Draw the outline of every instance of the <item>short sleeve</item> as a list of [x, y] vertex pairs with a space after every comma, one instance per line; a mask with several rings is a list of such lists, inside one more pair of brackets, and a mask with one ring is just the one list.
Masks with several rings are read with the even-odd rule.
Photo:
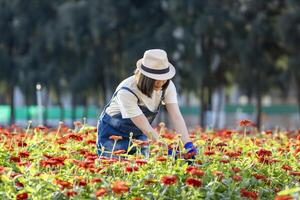
[[138, 100], [136, 96], [130, 92], [124, 89], [120, 89], [122, 90], [119, 90], [116, 96], [116, 99], [119, 105], [120, 111], [123, 119], [124, 118], [131, 118], [139, 115], [143, 113], [142, 112], [138, 105]]
[[167, 104], [176, 103], [178, 103], [177, 97], [177, 93], [176, 88], [173, 82], [171, 80], [166, 90], [165, 94], [165, 98], [164, 102]]

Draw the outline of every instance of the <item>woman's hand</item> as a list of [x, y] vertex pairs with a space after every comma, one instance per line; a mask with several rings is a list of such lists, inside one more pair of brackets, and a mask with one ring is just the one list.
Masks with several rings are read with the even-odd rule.
[[144, 114], [142, 114], [135, 117], [131, 118], [132, 122], [149, 138], [147, 139], [153, 140], [151, 141], [156, 142], [158, 139], [158, 134], [153, 128], [150, 124], [148, 120], [147, 119]]

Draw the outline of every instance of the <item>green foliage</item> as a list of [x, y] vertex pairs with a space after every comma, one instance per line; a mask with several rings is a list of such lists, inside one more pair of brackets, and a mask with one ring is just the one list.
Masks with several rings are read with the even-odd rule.
[[[88, 97], [98, 95], [102, 97], [101, 104], [105, 103], [111, 92], [121, 80], [133, 73], [136, 60], [140, 58], [145, 50], [151, 48], [164, 48], [168, 53], [171, 61], [177, 68], [176, 80], [180, 92], [192, 92], [199, 96], [199, 90], [206, 94], [207, 104], [211, 104], [210, 99], [212, 92], [215, 88], [238, 84], [242, 92], [249, 96], [256, 96], [258, 100], [272, 89], [279, 89], [285, 97], [289, 88], [291, 76], [300, 84], [299, 55], [299, 30], [300, 4], [298, 0], [245, 1], [191, 0], [137, 1], [133, 0], [115, 1], [104, 0], [98, 1], [70, 1], [60, 0], [44, 1], [32, 0], [28, 1], [14, 0], [5, 0], [0, 2], [0, 29], [2, 30], [0, 38], [0, 85], [0, 94], [9, 94], [8, 90], [17, 84], [26, 95], [26, 104], [30, 105], [35, 103], [34, 85], [39, 82], [48, 89], [48, 95], [60, 106], [62, 92], [70, 91], [75, 104], [86, 105]], [[209, 105], [202, 108], [209, 109]]]

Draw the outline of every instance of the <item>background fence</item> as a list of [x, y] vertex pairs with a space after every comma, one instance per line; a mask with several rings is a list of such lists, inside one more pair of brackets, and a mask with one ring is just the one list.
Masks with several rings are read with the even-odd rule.
[[[288, 129], [291, 128], [300, 128], [300, 122], [296, 105], [277, 104], [279, 105], [264, 106], [262, 110], [263, 114], [262, 116], [263, 128], [284, 127]], [[249, 104], [245, 105], [227, 104], [223, 112], [217, 113], [207, 112], [208, 120], [206, 124], [210, 126], [217, 126], [214, 121], [218, 121], [225, 127], [235, 127], [238, 120], [247, 118], [248, 119], [254, 119], [255, 107]], [[63, 110], [58, 106], [49, 106], [42, 108], [43, 117], [46, 124], [50, 126], [56, 126], [62, 117], [64, 122], [70, 125], [72, 124], [72, 107], [64, 107]], [[34, 125], [39, 123], [39, 106], [31, 106], [27, 107], [23, 106], [21, 107], [15, 107], [16, 123], [22, 125], [26, 124], [28, 120], [32, 120]], [[95, 125], [102, 108], [94, 106], [89, 106], [85, 108], [84, 106], [77, 106], [75, 109], [75, 120], [81, 120], [85, 117], [90, 125]], [[180, 108], [188, 126], [191, 127], [199, 124], [200, 108], [196, 106], [181, 106]], [[5, 125], [9, 124], [10, 114], [10, 108], [7, 104], [0, 106], [0, 124]], [[162, 112], [157, 118], [154, 123], [158, 123], [160, 121], [164, 121], [171, 127], [165, 112]]]

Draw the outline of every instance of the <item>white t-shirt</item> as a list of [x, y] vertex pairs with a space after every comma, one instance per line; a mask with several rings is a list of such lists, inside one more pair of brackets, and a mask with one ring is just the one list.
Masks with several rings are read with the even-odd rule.
[[[116, 90], [118, 92], [116, 96], [112, 99], [110, 105], [106, 109], [106, 113], [112, 116], [121, 112], [122, 118], [131, 118], [142, 114], [142, 112], [138, 105], [138, 101], [136, 96], [129, 91], [125, 89], [118, 90], [122, 87], [127, 87], [133, 91], [139, 98], [139, 105], [147, 107], [150, 111], [155, 111], [159, 105], [161, 100], [162, 90], [156, 91], [155, 89], [152, 94], [152, 98], [150, 98], [139, 90], [137, 86], [136, 80], [134, 75], [122, 81], [118, 86]], [[171, 81], [166, 89], [164, 103], [167, 104], [174, 103], [178, 103], [177, 99], [177, 95], [176, 88], [173, 82]]]

